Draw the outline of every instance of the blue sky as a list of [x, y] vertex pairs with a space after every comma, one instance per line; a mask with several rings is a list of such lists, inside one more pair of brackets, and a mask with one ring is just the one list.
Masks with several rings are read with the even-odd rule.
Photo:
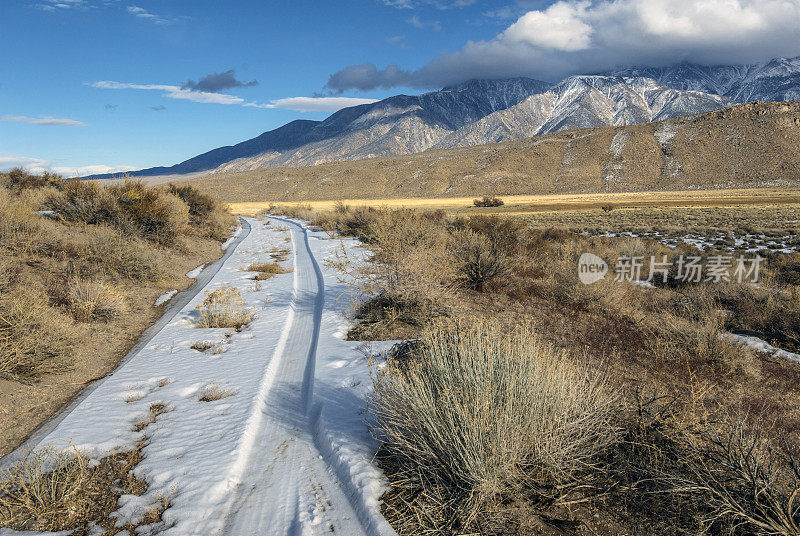
[[683, 59], [705, 62], [757, 61], [778, 55], [799, 55], [797, 28], [800, 21], [800, 0], [681, 0], [669, 3], [652, 0], [577, 1], [487, 0], [230, 1], [60, 0], [0, 0], [0, 170], [20, 163], [34, 170], [51, 169], [67, 174], [170, 165], [210, 149], [244, 140], [298, 118], [322, 119], [338, 107], [365, 101], [343, 99], [379, 99], [399, 93], [418, 93], [474, 77], [530, 76], [555, 81], [566, 75], [627, 64], [662, 63]]

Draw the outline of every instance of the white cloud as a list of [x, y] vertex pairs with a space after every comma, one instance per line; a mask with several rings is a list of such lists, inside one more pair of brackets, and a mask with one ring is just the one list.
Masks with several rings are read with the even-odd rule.
[[546, 8], [530, 10], [492, 40], [467, 42], [461, 50], [437, 57], [418, 70], [408, 71], [394, 64], [380, 70], [370, 63], [349, 66], [330, 76], [327, 87], [338, 92], [353, 88], [363, 90], [401, 86], [424, 88], [440, 87], [472, 78], [494, 78], [525, 76], [555, 81], [571, 74], [601, 71], [621, 66], [644, 65], [660, 66], [686, 60], [703, 64], [732, 64], [756, 62], [783, 56], [794, 57], [800, 53], [800, 0], [561, 0]]
[[244, 106], [251, 106], [263, 108], [278, 108], [304, 112], [334, 112], [344, 108], [377, 102], [376, 99], [341, 97], [290, 97], [271, 101], [269, 104], [260, 105], [248, 103]]
[[231, 104], [244, 104], [245, 100], [239, 97], [222, 93], [199, 91], [181, 87], [176, 85], [152, 84], [138, 84], [124, 83], [112, 81], [98, 81], [88, 85], [96, 88], [107, 89], [125, 89], [162, 91], [165, 97], [174, 99], [185, 100], [202, 103]]
[[171, 23], [172, 21], [168, 19], [162, 17], [149, 12], [145, 9], [138, 6], [127, 6], [127, 12], [135, 17], [139, 18], [161, 25], [166, 25]]
[[406, 22], [415, 28], [423, 30], [430, 29], [436, 31], [441, 31], [442, 27], [438, 21], [423, 21], [419, 16], [415, 14], [407, 19]]
[[589, 2], [581, 2], [574, 4], [560, 2], [554, 4], [544, 11], [531, 11], [522, 16], [503, 33], [498, 39], [509, 43], [525, 43], [536, 47], [549, 48], [567, 51], [583, 50], [589, 48], [591, 42], [592, 26], [584, 22], [585, 11], [589, 6]]
[[83, 122], [76, 120], [64, 118], [60, 118], [48, 117], [50, 116], [35, 118], [22, 115], [7, 115], [0, 117], [0, 121], [17, 122], [23, 122], [35, 125], [52, 126], [86, 126]]
[[55, 11], [61, 9], [85, 9], [88, 7], [85, 0], [46, 0], [45, 3], [38, 4], [38, 8], [48, 11]]
[[106, 173], [120, 173], [137, 169], [131, 166], [88, 165], [84, 166], [58, 166], [47, 160], [43, 159], [8, 155], [0, 155], [0, 171], [7, 171], [15, 167], [20, 167], [32, 173], [53, 172], [68, 177], [74, 177]]
[[236, 96], [221, 93], [200, 91], [182, 88], [174, 85], [152, 84], [135, 84], [110, 81], [99, 81], [89, 84], [93, 87], [105, 89], [125, 89], [162, 91], [164, 96], [168, 98], [186, 100], [202, 103], [233, 104], [263, 109], [276, 108], [286, 109], [304, 112], [332, 112], [347, 107], [376, 102], [376, 99], [340, 97], [292, 97], [274, 100], [266, 104], [248, 101]]

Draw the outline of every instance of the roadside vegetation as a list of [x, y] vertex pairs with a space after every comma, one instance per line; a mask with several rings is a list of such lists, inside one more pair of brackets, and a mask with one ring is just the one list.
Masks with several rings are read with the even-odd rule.
[[[723, 337], [728, 332], [755, 335], [786, 351], [800, 352], [799, 254], [765, 251], [759, 284], [733, 281], [684, 283], [656, 278], [648, 286], [613, 280], [616, 258], [641, 256], [646, 279], [651, 257], [732, 253], [712, 246], [703, 253], [690, 243], [670, 248], [656, 239], [587, 235], [579, 225], [548, 227], [543, 218], [454, 217], [440, 211], [352, 209], [343, 205], [330, 212], [312, 212], [303, 207], [286, 210], [334, 233], [356, 236], [370, 246], [370, 261], [363, 269], [343, 256], [331, 261], [359, 280], [351, 339], [414, 339], [391, 352], [386, 368], [374, 371], [375, 392], [369, 403], [372, 430], [382, 445], [377, 456], [391, 484], [384, 498], [384, 513], [400, 534], [797, 534], [800, 523], [800, 364], [755, 352]], [[603, 280], [588, 286], [578, 281], [578, 258], [587, 251], [609, 261], [611, 273]], [[626, 212], [596, 210], [589, 217], [608, 218]], [[762, 221], [741, 222], [760, 234]]]
[[[111, 187], [78, 180], [66, 180], [51, 174], [35, 175], [16, 169], [0, 175], [0, 398], [0, 456], [5, 454], [22, 442], [27, 435], [88, 384], [109, 372], [143, 331], [161, 312], [153, 303], [165, 290], [186, 288], [192, 281], [184, 275], [192, 268], [221, 256], [220, 242], [229, 236], [236, 221], [219, 203], [188, 186], [153, 188], [131, 180]], [[147, 484], [128, 475], [137, 462], [146, 439], [135, 449], [90, 464], [80, 453], [34, 453], [24, 462], [0, 475], [0, 525], [25, 530], [60, 530], [77, 527], [75, 534], [90, 534], [93, 521], [108, 530], [114, 529], [114, 519], [108, 515], [118, 508], [117, 499], [123, 493], [142, 494]], [[153, 506], [152, 515], [141, 523], [157, 523], [168, 501]], [[140, 430], [155, 420], [158, 412], [151, 411]]]

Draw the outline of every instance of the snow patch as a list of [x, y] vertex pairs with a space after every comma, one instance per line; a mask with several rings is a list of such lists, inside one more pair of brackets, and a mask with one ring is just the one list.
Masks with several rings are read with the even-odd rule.
[[723, 333], [719, 336], [735, 343], [752, 349], [759, 353], [768, 354], [777, 358], [781, 358], [800, 363], [800, 354], [790, 352], [776, 347], [757, 337], [731, 333]]
[[177, 288], [172, 290], [168, 291], [158, 297], [154, 303], [154, 306], [160, 306], [168, 301], [178, 293]]

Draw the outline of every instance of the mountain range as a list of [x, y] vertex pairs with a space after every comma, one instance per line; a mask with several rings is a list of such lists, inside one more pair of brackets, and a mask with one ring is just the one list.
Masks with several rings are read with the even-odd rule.
[[[307, 166], [330, 162], [409, 154], [437, 148], [455, 148], [523, 138], [571, 129], [635, 124], [706, 112], [744, 102], [800, 100], [800, 57], [774, 59], [763, 63], [746, 65], [710, 66], [682, 63], [667, 67], [639, 67], [592, 75], [571, 76], [555, 84], [526, 78], [494, 80], [474, 80], [417, 96], [398, 95], [373, 103], [342, 109], [322, 121], [297, 120], [238, 144], [215, 149], [170, 167], [156, 167], [133, 172], [134, 176], [179, 175], [202, 172], [213, 173], [245, 171], [262, 168]], [[112, 175], [95, 175], [90, 178], [107, 178]]]

